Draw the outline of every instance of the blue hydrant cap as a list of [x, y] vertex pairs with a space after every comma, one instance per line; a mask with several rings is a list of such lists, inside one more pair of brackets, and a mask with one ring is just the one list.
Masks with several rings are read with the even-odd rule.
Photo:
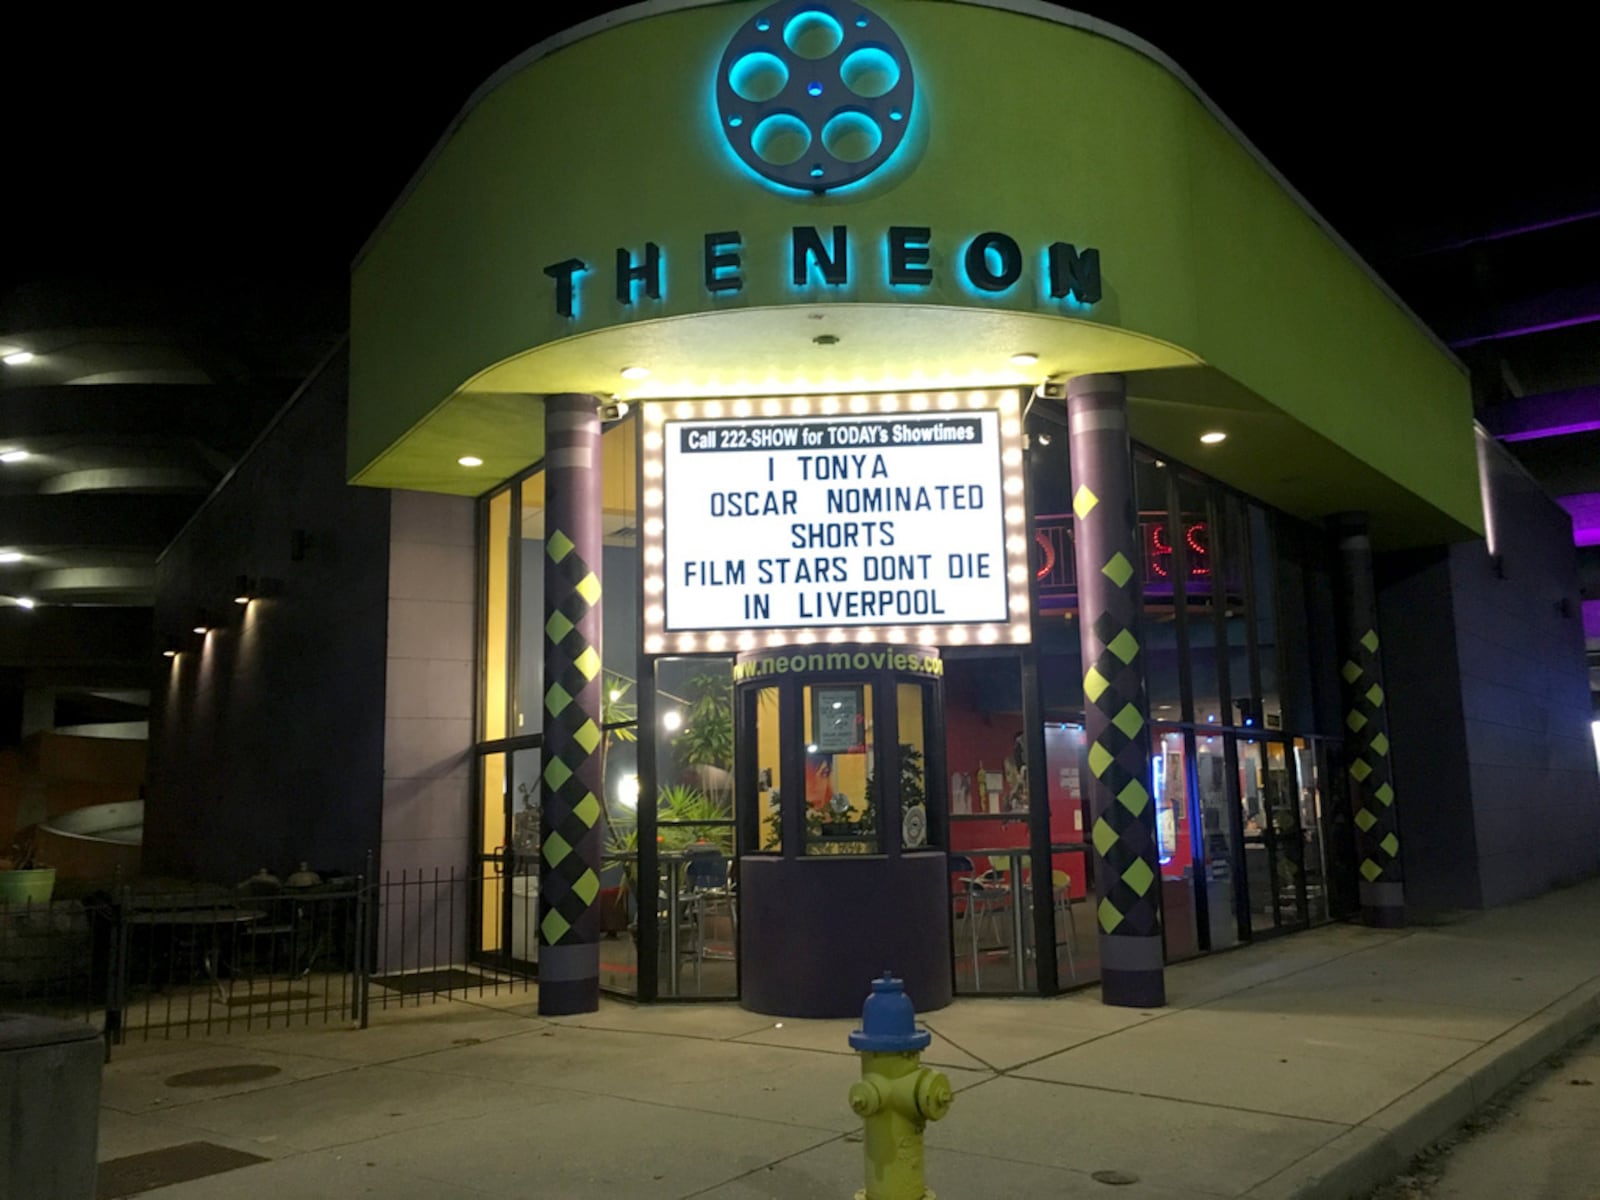
[[922, 1050], [931, 1043], [931, 1032], [916, 1027], [914, 1006], [909, 996], [905, 993], [903, 981], [886, 970], [883, 977], [872, 982], [872, 992], [864, 1001], [861, 1028], [849, 1034], [849, 1044], [853, 1050], [886, 1053], [900, 1053]]

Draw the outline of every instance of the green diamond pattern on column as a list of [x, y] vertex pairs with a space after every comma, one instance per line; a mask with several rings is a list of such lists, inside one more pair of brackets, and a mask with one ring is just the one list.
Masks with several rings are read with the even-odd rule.
[[1114, 932], [1124, 919], [1123, 915], [1108, 898], [1102, 900], [1099, 905], [1097, 911], [1098, 920], [1102, 930], [1108, 933]]
[[601, 584], [593, 572], [588, 572], [575, 586], [575, 590], [588, 604], [592, 606], [599, 601], [601, 594]]
[[592, 870], [586, 870], [583, 874], [573, 885], [573, 891], [586, 904], [592, 904], [600, 889], [598, 878]]
[[1398, 854], [1399, 845], [1397, 837], [1393, 833], [1389, 833], [1380, 843], [1381, 848], [1392, 857]]
[[1353, 661], [1348, 660], [1341, 669], [1342, 674], [1347, 683], [1353, 683], [1361, 676], [1362, 672], [1361, 668]]
[[1368, 630], [1366, 634], [1360, 639], [1361, 643], [1369, 653], [1376, 653], [1379, 645], [1379, 640], [1374, 630]]
[[552, 908], [547, 913], [541, 924], [541, 928], [546, 944], [553, 945], [559, 943], [560, 939], [570, 928], [570, 924], [557, 910]]
[[573, 814], [587, 826], [593, 827], [601, 812], [599, 803], [593, 792], [586, 792], [584, 796], [573, 808]]
[[1390, 784], [1386, 782], [1377, 788], [1374, 794], [1377, 799], [1387, 807], [1392, 804], [1394, 796], [1393, 790]]
[[1136, 736], [1143, 727], [1145, 722], [1135, 705], [1129, 703], [1124, 706], [1113, 719], [1112, 723], [1130, 739]]
[[1078, 488], [1074, 495], [1073, 504], [1074, 513], [1079, 520], [1084, 520], [1099, 502], [1097, 496], [1084, 484]]
[[572, 775], [572, 771], [562, 759], [552, 757], [549, 762], [543, 774], [546, 784], [553, 789], [560, 789]]
[[1375, 707], [1381, 707], [1384, 701], [1384, 691], [1378, 684], [1374, 683], [1365, 694], [1368, 701]]
[[1113, 756], [1097, 741], [1091, 748], [1087, 757], [1090, 768], [1096, 778], [1101, 777], [1113, 761]]
[[1346, 718], [1346, 723], [1352, 732], [1358, 732], [1368, 723], [1368, 719], [1358, 710], [1352, 710]]
[[1098, 853], [1104, 857], [1108, 852], [1118, 841], [1118, 833], [1101, 817], [1094, 824], [1092, 835], [1092, 841]]
[[1109, 681], [1092, 665], [1084, 675], [1084, 693], [1091, 702], [1096, 702], [1109, 686]]
[[1363, 831], [1369, 830], [1376, 822], [1376, 818], [1367, 809], [1363, 808], [1356, 813], [1354, 820], [1356, 825]]
[[1103, 574], [1119, 588], [1125, 586], [1133, 574], [1133, 568], [1124, 554], [1118, 551], [1109, 559], [1101, 569]]
[[1383, 868], [1370, 858], [1368, 858], [1362, 864], [1360, 868], [1361, 874], [1370, 882], [1375, 881], [1383, 872]]
[[545, 704], [547, 711], [553, 716], [559, 716], [572, 703], [572, 697], [559, 682], [553, 682], [546, 691]]
[[562, 530], [557, 530], [547, 539], [547, 554], [551, 561], [558, 563], [562, 562], [573, 549], [575, 544]]
[[541, 850], [546, 861], [552, 866], [558, 866], [568, 855], [571, 851], [570, 844], [558, 833], [553, 833], [544, 840]]
[[1389, 747], [1389, 742], [1386, 735], [1381, 730], [1371, 739], [1370, 746], [1375, 752], [1381, 756], [1386, 755]]
[[1139, 649], [1139, 644], [1136, 638], [1127, 630], [1123, 630], [1107, 645], [1107, 649], [1114, 654], [1125, 664], [1131, 664]]
[[574, 661], [574, 665], [586, 679], [593, 680], [601, 668], [601, 662], [600, 655], [591, 647], [584, 650]]
[[1121, 878], [1141, 896], [1145, 895], [1156, 875], [1143, 858], [1137, 858], [1122, 874]]
[[1350, 765], [1349, 772], [1358, 782], [1364, 780], [1372, 773], [1372, 768], [1367, 764], [1365, 760], [1359, 759]]
[[555, 610], [548, 619], [545, 626], [545, 630], [551, 641], [560, 643], [574, 627], [573, 622], [559, 610]]
[[1150, 799], [1149, 793], [1141, 781], [1136, 779], [1131, 781], [1118, 792], [1117, 799], [1120, 804], [1135, 816], [1141, 815]]
[[592, 720], [585, 720], [584, 724], [573, 734], [574, 741], [588, 753], [592, 753], [601, 740], [601, 735], [599, 730]]

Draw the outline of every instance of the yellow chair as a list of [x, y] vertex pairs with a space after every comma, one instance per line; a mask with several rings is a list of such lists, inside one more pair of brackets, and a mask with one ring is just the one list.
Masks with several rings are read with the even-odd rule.
[[1064, 929], [1069, 971], [1070, 976], [1075, 980], [1074, 942], [1075, 938], [1072, 909], [1071, 880], [1070, 874], [1064, 870], [1054, 869], [1051, 874], [1057, 917], [1057, 925]]

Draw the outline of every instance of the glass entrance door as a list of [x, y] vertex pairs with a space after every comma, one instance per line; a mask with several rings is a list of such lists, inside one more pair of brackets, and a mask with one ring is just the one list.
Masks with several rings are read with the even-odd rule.
[[1258, 935], [1280, 929], [1302, 927], [1306, 922], [1305, 871], [1300, 802], [1294, 763], [1284, 742], [1240, 738], [1238, 744], [1240, 798], [1251, 932]]

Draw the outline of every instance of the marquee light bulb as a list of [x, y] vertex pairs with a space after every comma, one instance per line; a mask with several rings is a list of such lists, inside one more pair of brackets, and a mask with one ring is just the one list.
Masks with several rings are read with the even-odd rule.
[[664, 639], [660, 634], [648, 636], [645, 640], [645, 648], [647, 653], [654, 654], [660, 654], [664, 648]]
[[650, 369], [642, 366], [634, 365], [622, 368], [620, 374], [623, 379], [631, 381], [637, 381], [649, 378], [651, 374]]
[[1019, 367], [1027, 367], [1035, 365], [1039, 360], [1039, 354], [1031, 352], [1020, 352], [1010, 356], [1009, 362], [1013, 365]]
[[664, 560], [664, 552], [660, 546], [652, 545], [645, 548], [643, 556], [645, 563], [652, 566], [660, 566]]
[[660, 433], [652, 431], [645, 435], [643, 440], [644, 446], [647, 450], [658, 451], [663, 449], [664, 441]]
[[664, 405], [658, 404], [644, 405], [644, 417], [649, 422], [658, 424], [665, 421], [666, 415]]
[[660, 488], [647, 488], [643, 495], [643, 499], [646, 506], [653, 508], [661, 506], [663, 499], [663, 494]]

